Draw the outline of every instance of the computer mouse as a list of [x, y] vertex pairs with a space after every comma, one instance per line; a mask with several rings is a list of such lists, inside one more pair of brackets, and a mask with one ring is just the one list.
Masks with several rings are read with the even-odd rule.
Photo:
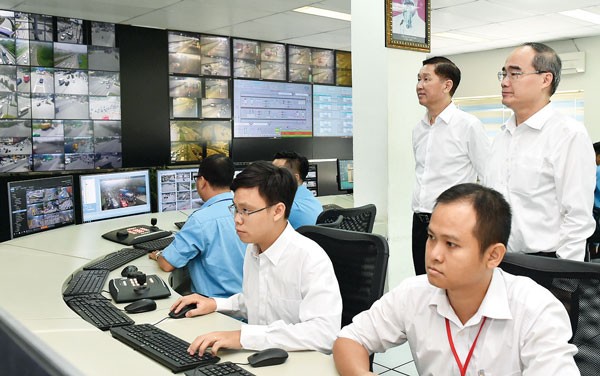
[[198, 306], [194, 303], [184, 306], [178, 313], [173, 312], [175, 311], [170, 311], [169, 313], [169, 317], [177, 319], [182, 318], [184, 318], [186, 313], [191, 310], [196, 308]]
[[155, 301], [151, 299], [140, 299], [124, 307], [125, 311], [128, 313], [141, 313], [150, 311], [155, 310], [157, 306]]
[[259, 367], [275, 365], [281, 364], [285, 362], [288, 357], [288, 354], [285, 350], [277, 348], [270, 348], [258, 352], [253, 354], [248, 357], [248, 361], [251, 366], [255, 367]]
[[135, 275], [133, 274], [138, 271], [138, 268], [134, 265], [127, 265], [121, 272], [121, 276], [130, 278]]

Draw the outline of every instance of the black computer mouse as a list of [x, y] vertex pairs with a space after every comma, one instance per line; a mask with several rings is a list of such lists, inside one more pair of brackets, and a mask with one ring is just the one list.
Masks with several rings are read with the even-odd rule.
[[127, 265], [121, 272], [121, 276], [130, 278], [135, 275], [133, 274], [138, 271], [138, 268], [134, 265]]
[[156, 309], [157, 306], [155, 301], [151, 299], [140, 299], [124, 307], [124, 308], [127, 313], [139, 313], [151, 311]]
[[288, 357], [288, 354], [285, 350], [277, 348], [270, 348], [258, 352], [253, 354], [248, 357], [248, 361], [251, 366], [255, 367], [259, 367], [275, 365], [281, 364], [285, 362]]
[[184, 318], [186, 313], [191, 310], [196, 308], [198, 306], [194, 303], [184, 306], [178, 313], [173, 312], [175, 311], [170, 311], [169, 313], [169, 317], [177, 319], [182, 318]]

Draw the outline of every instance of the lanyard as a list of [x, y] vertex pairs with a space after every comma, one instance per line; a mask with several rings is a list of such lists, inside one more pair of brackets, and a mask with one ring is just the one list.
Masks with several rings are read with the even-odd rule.
[[446, 330], [449, 343], [456, 362], [458, 366], [461, 376], [465, 376], [467, 368], [472, 356], [475, 347], [479, 336], [486, 321], [487, 317], [484, 316], [478, 332], [475, 338], [467, 356], [464, 366], [461, 362], [459, 357], [456, 351], [452, 337], [449, 320], [447, 318], [445, 319], [446, 325]]

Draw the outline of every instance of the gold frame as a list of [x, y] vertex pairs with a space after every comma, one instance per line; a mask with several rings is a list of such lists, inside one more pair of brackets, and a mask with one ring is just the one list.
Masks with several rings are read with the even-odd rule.
[[[403, 5], [404, 0], [385, 0], [385, 45], [386, 47], [425, 52], [430, 52], [431, 48], [430, 38], [431, 40], [431, 0], [408, 0], [418, 5], [421, 4], [425, 9], [425, 20], [423, 29], [424, 33], [424, 37], [405, 35], [398, 33], [394, 33], [393, 6]], [[416, 15], [414, 14], [409, 18], [412, 28], [412, 18]], [[406, 18], [400, 20], [400, 25], [404, 24]]]

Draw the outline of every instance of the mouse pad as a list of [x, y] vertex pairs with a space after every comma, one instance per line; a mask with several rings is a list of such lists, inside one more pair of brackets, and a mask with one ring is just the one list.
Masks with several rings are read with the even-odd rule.
[[140, 286], [135, 278], [129, 278], [125, 277], [113, 279], [109, 281], [109, 291], [113, 299], [117, 303], [124, 303], [139, 300], [144, 298], [157, 299], [169, 297], [171, 294], [170, 290], [165, 282], [158, 275], [147, 275], [146, 288], [141, 289], [136, 291], [136, 287]]
[[125, 245], [132, 245], [157, 239], [169, 236], [173, 233], [169, 231], [161, 230], [152, 226], [144, 225], [137, 225], [114, 230], [108, 232], [102, 235], [102, 238]]

